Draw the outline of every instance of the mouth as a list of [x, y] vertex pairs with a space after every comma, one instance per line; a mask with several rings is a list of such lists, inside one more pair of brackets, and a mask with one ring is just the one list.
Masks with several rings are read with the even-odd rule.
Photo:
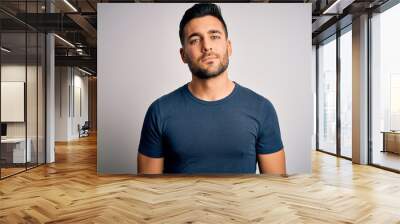
[[209, 56], [204, 58], [200, 61], [205, 62], [209, 62], [214, 60], [218, 58], [214, 56]]

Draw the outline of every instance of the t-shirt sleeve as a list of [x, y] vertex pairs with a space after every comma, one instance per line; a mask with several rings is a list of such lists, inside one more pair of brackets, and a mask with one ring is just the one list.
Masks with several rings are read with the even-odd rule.
[[161, 117], [159, 108], [158, 101], [156, 101], [151, 104], [146, 113], [142, 129], [141, 134], [138, 151], [143, 154], [150, 157], [157, 158], [163, 157], [162, 139], [161, 122]]
[[261, 116], [261, 120], [259, 132], [257, 140], [256, 149], [257, 154], [268, 154], [276, 152], [283, 148], [283, 144], [281, 138], [280, 129], [277, 115], [275, 110], [272, 104], [267, 100], [262, 109]]

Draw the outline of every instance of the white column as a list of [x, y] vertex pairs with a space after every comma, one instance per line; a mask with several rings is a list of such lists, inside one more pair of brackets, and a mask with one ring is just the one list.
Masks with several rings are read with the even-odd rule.
[[352, 71], [353, 75], [352, 82], [352, 92], [353, 96], [352, 107], [352, 162], [359, 164], [368, 164], [368, 81], [368, 31], [368, 15], [361, 15], [361, 16], [353, 20], [352, 29], [352, 60], [353, 64]]
[[[50, 163], [55, 162], [55, 146], [54, 142], [55, 128], [55, 45], [54, 34], [50, 33], [46, 35], [46, 97], [46, 163]], [[50, 1], [46, 1], [47, 12], [54, 12], [54, 6]]]
[[46, 120], [46, 147], [46, 163], [51, 163], [55, 161], [55, 147], [54, 143], [55, 125], [55, 66], [55, 52], [54, 35], [50, 33], [46, 37], [47, 53], [46, 51], [47, 71], [46, 82], [47, 86], [46, 99], [47, 106], [46, 111], [47, 115]]

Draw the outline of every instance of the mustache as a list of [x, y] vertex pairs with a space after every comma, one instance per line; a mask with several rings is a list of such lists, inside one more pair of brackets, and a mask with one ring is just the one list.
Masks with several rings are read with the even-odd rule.
[[220, 57], [216, 54], [211, 53], [203, 55], [200, 59], [200, 61], [202, 61], [206, 58], [209, 57], [213, 57], [218, 58]]

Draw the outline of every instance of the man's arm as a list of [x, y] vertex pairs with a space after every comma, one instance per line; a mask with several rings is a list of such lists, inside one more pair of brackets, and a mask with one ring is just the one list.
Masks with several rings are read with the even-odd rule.
[[164, 158], [154, 158], [146, 156], [140, 153], [138, 153], [137, 161], [138, 167], [138, 174], [162, 174], [163, 172], [163, 170]]
[[257, 154], [258, 163], [259, 167], [260, 173], [265, 174], [279, 174], [286, 175], [286, 166], [285, 153], [283, 147], [282, 149], [274, 153], [266, 154]]

